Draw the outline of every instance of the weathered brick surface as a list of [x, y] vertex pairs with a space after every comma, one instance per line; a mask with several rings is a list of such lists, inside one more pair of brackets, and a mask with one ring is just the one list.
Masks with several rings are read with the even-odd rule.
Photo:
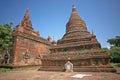
[[13, 35], [13, 48], [11, 52], [11, 64], [13, 64], [13, 66], [17, 66], [30, 65], [41, 65], [41, 56], [47, 53], [49, 53], [50, 42], [47, 40], [39, 36], [39, 32], [35, 32], [32, 27], [32, 26], [28, 12], [28, 10], [27, 10], [23, 18], [19, 24], [14, 28]]

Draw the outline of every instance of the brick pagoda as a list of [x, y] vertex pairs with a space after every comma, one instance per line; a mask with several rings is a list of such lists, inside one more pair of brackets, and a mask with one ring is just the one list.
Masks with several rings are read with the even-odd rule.
[[76, 8], [74, 5], [72, 8], [72, 12], [68, 22], [67, 21], [66, 28], [66, 32], [62, 38], [63, 39], [61, 39], [57, 41], [57, 45], [53, 45], [50, 49], [51, 53], [43, 56], [42, 55], [41, 62], [42, 60], [42, 65], [40, 69], [41, 70], [58, 71], [63, 71], [65, 70], [65, 66], [66, 62], [70, 61], [73, 65], [73, 71], [103, 71], [114, 72], [115, 70], [110, 64], [110, 57], [106, 51], [102, 51], [101, 49], [101, 45], [100, 44], [97, 40], [95, 35], [92, 30], [92, 33], [88, 32], [86, 25], [86, 24], [81, 18], [76, 10]]
[[0, 67], [9, 67], [14, 68], [21, 67], [40, 66], [40, 69], [38, 70], [55, 71], [104, 71], [113, 72], [117, 71], [110, 65], [110, 57], [106, 51], [103, 51], [102, 52], [100, 43], [97, 40], [95, 35], [92, 30], [92, 33], [88, 32], [86, 25], [86, 24], [81, 18], [76, 10], [76, 8], [74, 5], [72, 8], [72, 12], [69, 20], [66, 25], [66, 32], [62, 38], [56, 42], [51, 40], [50, 36], [49, 35], [47, 39], [41, 37], [40, 34], [33, 29], [28, 11], [27, 9], [23, 18], [17, 26], [16, 25], [13, 31], [13, 45], [9, 48], [9, 52], [3, 54], [3, 56], [0, 60]]

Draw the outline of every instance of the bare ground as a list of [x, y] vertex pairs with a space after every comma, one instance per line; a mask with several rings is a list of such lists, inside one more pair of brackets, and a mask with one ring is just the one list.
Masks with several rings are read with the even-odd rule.
[[[0, 80], [120, 80], [120, 74], [113, 73], [101, 72], [55, 72], [41, 71], [33, 70], [29, 70], [25, 71], [27, 70], [21, 70], [23, 71], [18, 71], [4, 72], [0, 73]], [[72, 76], [76, 74], [89, 74], [92, 76], [86, 76], [80, 79], [71, 77]], [[116, 69], [119, 70], [120, 70], [120, 69]]]

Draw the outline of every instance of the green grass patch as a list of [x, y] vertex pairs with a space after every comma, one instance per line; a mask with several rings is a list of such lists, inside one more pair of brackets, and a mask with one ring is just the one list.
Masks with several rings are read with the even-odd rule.
[[13, 69], [7, 68], [0, 68], [0, 72], [5, 72], [16, 71], [20, 71], [27, 70], [25, 71], [32, 70], [38, 70], [40, 68], [36, 67], [31, 67], [33, 68], [17, 68]]
[[111, 62], [112, 66], [119, 67], [120, 67], [120, 63], [112, 63]]
[[0, 68], [0, 72], [5, 72], [12, 71], [12, 69], [8, 68]]

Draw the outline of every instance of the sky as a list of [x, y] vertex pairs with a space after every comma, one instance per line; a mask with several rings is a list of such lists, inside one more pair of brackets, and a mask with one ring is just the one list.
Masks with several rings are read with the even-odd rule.
[[108, 39], [113, 38], [116, 36], [120, 36], [120, 0], [0, 0], [0, 24], [3, 24], [11, 22], [13, 23], [13, 28], [20, 23], [20, 19], [21, 21], [27, 8], [29, 10], [30, 20], [31, 18], [32, 25], [35, 31], [39, 31], [41, 37], [46, 38], [49, 36], [55, 40], [56, 41], [62, 38], [65, 33], [66, 28], [66, 24], [68, 21], [71, 14], [73, 3], [76, 7], [77, 11], [82, 19], [86, 22], [87, 28], [89, 32], [92, 32], [92, 28], [93, 29], [95, 36], [96, 34], [97, 39], [100, 43], [102, 47], [109, 47], [109, 45], [107, 42]]

